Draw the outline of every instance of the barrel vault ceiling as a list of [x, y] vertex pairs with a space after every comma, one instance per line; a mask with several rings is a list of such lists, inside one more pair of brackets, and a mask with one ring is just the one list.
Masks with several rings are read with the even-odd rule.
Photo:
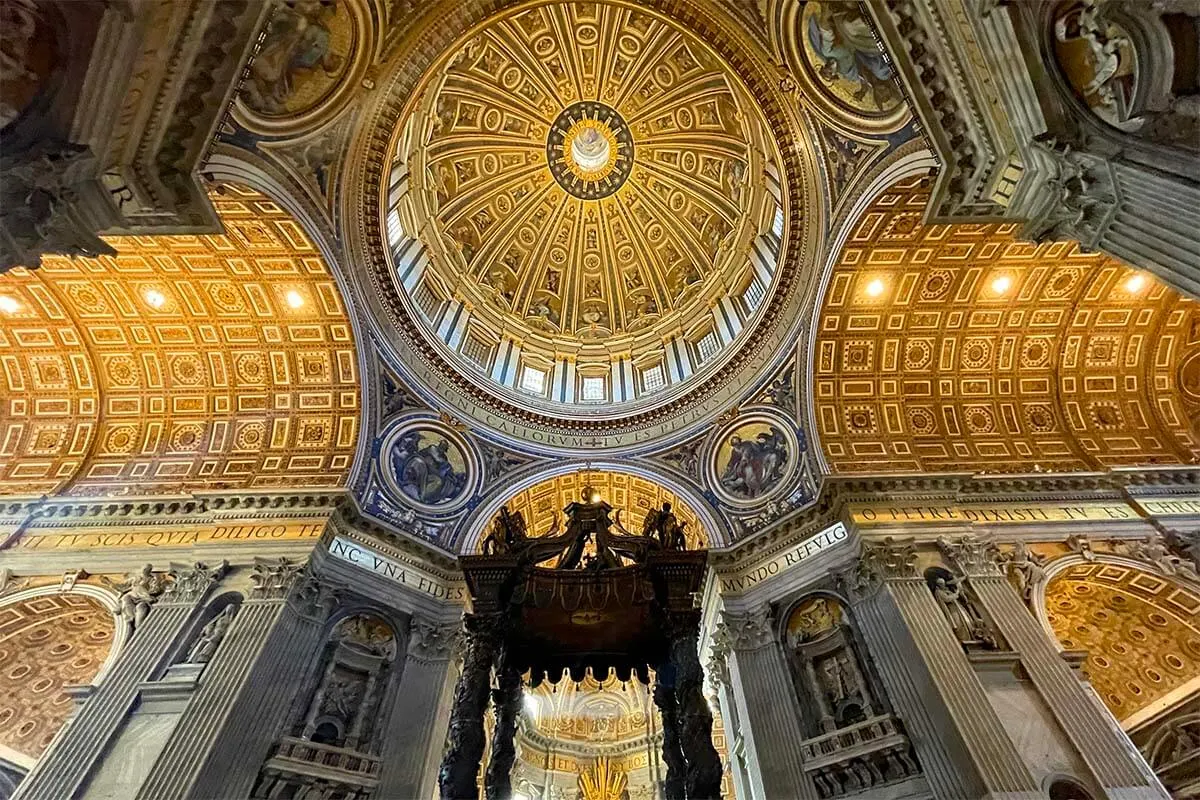
[[221, 186], [210, 195], [225, 228], [221, 235], [111, 237], [117, 255], [74, 259], [48, 256], [36, 271], [18, 269], [0, 277], [0, 362], [3, 398], [0, 402], [0, 492], [10, 495], [158, 495], [199, 490], [337, 486], [344, 483], [354, 455], [360, 412], [360, 389], [354, 335], [332, 274], [301, 226], [266, 196], [238, 186]]

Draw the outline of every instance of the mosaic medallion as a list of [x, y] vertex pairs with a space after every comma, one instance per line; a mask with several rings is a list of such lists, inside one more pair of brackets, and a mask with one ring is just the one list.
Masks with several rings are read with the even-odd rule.
[[625, 121], [616, 110], [602, 103], [590, 101], [582, 101], [571, 105], [562, 111], [551, 126], [547, 139], [547, 157], [551, 172], [558, 183], [570, 194], [579, 199], [594, 200], [610, 196], [627, 181], [633, 164], [633, 143], [631, 133]]

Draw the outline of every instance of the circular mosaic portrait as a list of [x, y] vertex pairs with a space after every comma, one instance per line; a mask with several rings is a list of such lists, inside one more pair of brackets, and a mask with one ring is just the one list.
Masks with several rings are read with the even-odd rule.
[[798, 56], [809, 76], [844, 116], [861, 119], [890, 119], [902, 110], [904, 103], [892, 66], [878, 45], [872, 26], [859, 3], [833, 2], [829, 0], [810, 0], [805, 4], [797, 22], [800, 30], [796, 32]]
[[791, 425], [781, 418], [760, 412], [739, 419], [723, 430], [717, 439], [710, 460], [710, 479], [717, 494], [735, 505], [754, 505], [769, 498], [785, 485], [793, 474], [800, 460], [802, 447]]
[[249, 67], [238, 101], [243, 120], [252, 128], [269, 133], [291, 133], [310, 127], [315, 118], [347, 98], [364, 59], [360, 57], [369, 49], [363, 37], [369, 26], [357, 0], [293, 0], [278, 5], [267, 25], [264, 37]]
[[442, 512], [453, 510], [465, 503], [474, 489], [478, 473], [470, 446], [457, 434], [431, 421], [414, 420], [402, 425], [386, 437], [380, 452], [380, 465], [385, 481], [396, 496], [408, 504], [421, 509]]

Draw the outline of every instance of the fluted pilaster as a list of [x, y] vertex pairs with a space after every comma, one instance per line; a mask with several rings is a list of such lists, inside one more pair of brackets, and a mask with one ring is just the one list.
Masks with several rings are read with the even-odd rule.
[[731, 652], [729, 658], [730, 675], [735, 701], [743, 712], [741, 723], [750, 761], [748, 772], [755, 800], [771, 800], [782, 797], [810, 800], [817, 797], [816, 789], [803, 771], [801, 743], [804, 737], [798, 700], [781, 648], [774, 636], [767, 607], [762, 607], [748, 613], [724, 613], [724, 622], [730, 638]]
[[1011, 796], [1041, 797], [1041, 791], [993, 709], [984, 688], [923, 578], [888, 580], [905, 622], [921, 655], [928, 667], [934, 683], [965, 743], [988, 793], [1007, 793]]
[[[233, 797], [249, 797], [260, 770], [282, 732], [297, 689], [319, 655], [326, 622], [336, 604], [336, 591], [297, 565], [282, 561], [256, 567], [256, 586], [240, 609], [237, 620], [243, 620], [245, 641], [237, 650], [252, 659], [239, 678], [236, 667], [203, 679], [201, 693], [193, 702], [195, 719], [201, 726], [201, 735], [207, 738], [207, 747], [200, 748], [183, 741], [175, 745], [181, 771], [186, 767], [192, 777], [185, 782], [162, 776], [163, 786], [184, 787], [177, 794], [139, 794], [139, 800], [174, 796], [191, 800], [214, 800]], [[231, 691], [223, 700], [216, 689], [209, 693], [203, 685], [210, 679]], [[188, 737], [190, 716], [177, 729], [175, 738]]]
[[1086, 689], [1062, 658], [1037, 621], [1021, 602], [1011, 584], [1001, 575], [971, 575], [969, 582], [991, 619], [1013, 648], [1020, 653], [1021, 661], [1032, 682], [1096, 779], [1106, 789], [1119, 791], [1122, 798], [1167, 798], [1152, 782], [1141, 758], [1121, 733], [1111, 716]]
[[856, 621], [893, 706], [902, 720], [929, 786], [938, 800], [955, 800], [983, 795], [984, 787], [960, 733], [951, 720], [948, 709], [939, 694], [929, 670], [906, 624], [891, 589], [884, 587], [866, 597], [856, 598], [851, 607]]
[[134, 630], [129, 641], [106, 678], [85, 702], [38, 765], [19, 787], [13, 800], [60, 800], [74, 796], [88, 775], [98, 764], [106, 748], [130, 712], [142, 683], [152, 679], [192, 610], [192, 603], [160, 603], [153, 607], [138, 628]]
[[431, 797], [435, 785], [436, 759], [446, 735], [448, 716], [440, 711], [450, 700], [451, 679], [461, 626], [458, 622], [444, 626], [414, 618], [410, 630], [407, 654], [393, 708], [389, 712], [381, 760], [382, 769], [377, 797]]

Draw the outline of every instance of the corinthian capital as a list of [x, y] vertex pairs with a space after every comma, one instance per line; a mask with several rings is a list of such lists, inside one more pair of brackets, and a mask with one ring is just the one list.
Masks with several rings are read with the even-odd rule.
[[250, 578], [252, 586], [248, 596], [252, 599], [281, 599], [286, 598], [305, 568], [305, 563], [295, 561], [283, 556], [276, 559], [264, 559], [256, 558]]
[[1000, 554], [995, 544], [991, 540], [979, 538], [971, 533], [954, 539], [944, 536], [938, 538], [937, 543], [939, 549], [947, 560], [960, 574], [968, 576], [998, 576], [1002, 574], [999, 564]]
[[461, 622], [457, 621], [446, 623], [436, 623], [413, 617], [410, 626], [410, 634], [407, 655], [421, 661], [435, 661], [452, 659], [461, 651], [463, 635]]
[[722, 611], [723, 624], [728, 637], [728, 646], [735, 650], [755, 650], [773, 643], [774, 639], [771, 610], [764, 604], [744, 612]]
[[190, 604], [202, 598], [227, 573], [229, 566], [228, 561], [223, 560], [218, 564], [210, 566], [202, 562], [196, 562], [190, 567], [172, 565], [169, 574], [173, 580], [163, 590], [160, 601], [164, 603], [181, 603]]

